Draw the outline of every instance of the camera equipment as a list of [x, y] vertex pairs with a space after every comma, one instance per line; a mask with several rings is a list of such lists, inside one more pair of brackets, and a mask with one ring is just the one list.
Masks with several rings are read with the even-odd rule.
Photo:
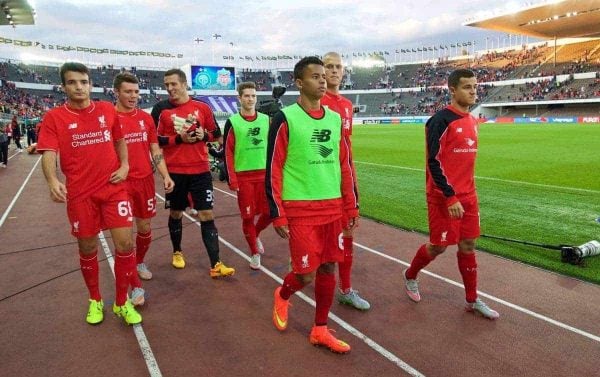
[[286, 88], [282, 86], [275, 86], [272, 90], [272, 95], [273, 99], [264, 100], [260, 101], [257, 107], [257, 111], [258, 111], [272, 117], [284, 106], [280, 99], [286, 91]]
[[552, 245], [537, 243], [514, 239], [503, 237], [482, 234], [481, 237], [506, 241], [516, 243], [544, 248], [546, 249], [557, 250], [561, 252], [561, 261], [564, 263], [568, 263], [574, 265], [584, 265], [584, 258], [592, 256], [600, 255], [600, 242], [593, 240], [579, 246], [559, 245]]

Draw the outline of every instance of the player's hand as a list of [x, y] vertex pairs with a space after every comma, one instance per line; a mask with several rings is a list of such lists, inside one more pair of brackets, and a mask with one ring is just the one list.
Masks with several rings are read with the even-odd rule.
[[451, 218], [456, 219], [462, 218], [464, 213], [465, 212], [461, 203], [460, 202], [456, 202], [448, 207], [448, 211]]
[[57, 181], [50, 184], [49, 183], [50, 195], [51, 199], [55, 202], [62, 203], [66, 202], [66, 193], [67, 195], [66, 186], [62, 183], [58, 181]]
[[274, 228], [277, 233], [280, 237], [284, 239], [288, 239], [289, 237], [289, 230], [287, 225], [282, 225], [284, 226], [274, 226]]
[[187, 133], [189, 132], [182, 131], [180, 134], [181, 138], [183, 143], [186, 143], [190, 144], [198, 142], [198, 139], [195, 132], [191, 133]]
[[195, 135], [198, 141], [200, 141], [204, 139], [205, 135], [205, 130], [200, 126], [198, 126], [195, 130]]
[[348, 220], [348, 224], [346, 230], [353, 230], [358, 227], [359, 221], [359, 217], [353, 217]]
[[169, 193], [172, 192], [175, 186], [175, 184], [171, 177], [168, 175], [163, 179], [165, 193]]
[[109, 182], [113, 184], [121, 183], [125, 181], [127, 177], [129, 168], [126, 166], [121, 165], [116, 171], [112, 173], [110, 177]]

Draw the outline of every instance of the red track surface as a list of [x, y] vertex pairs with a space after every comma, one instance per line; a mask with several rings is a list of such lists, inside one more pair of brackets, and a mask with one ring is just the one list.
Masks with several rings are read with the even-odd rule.
[[[353, 284], [372, 305], [371, 311], [362, 312], [334, 303], [332, 312], [352, 327], [345, 328], [331, 319], [330, 325], [353, 349], [347, 356], [312, 347], [307, 340], [315, 309], [299, 297], [293, 297], [288, 330], [280, 334], [271, 323], [272, 293], [278, 284], [265, 270], [283, 278], [287, 270], [288, 247], [270, 227], [261, 236], [267, 252], [263, 257], [263, 272], [249, 270], [248, 261], [234, 251], [234, 247], [246, 255], [248, 249], [242, 234], [236, 201], [223, 184], [216, 183], [216, 222], [222, 239], [221, 256], [224, 262], [237, 268], [235, 277], [215, 281], [208, 276], [208, 260], [197, 224], [184, 219], [183, 246], [188, 266], [180, 271], [170, 266], [171, 248], [166, 226], [168, 213], [161, 210], [153, 222], [154, 241], [146, 259], [156, 278], [146, 283], [147, 303], [142, 309], [144, 332], [159, 369], [163, 376], [394, 376], [408, 374], [400, 365], [404, 363], [427, 376], [598, 376], [597, 357], [600, 353], [600, 287], [479, 252], [480, 292], [494, 297], [482, 298], [502, 315], [496, 322], [463, 311], [464, 290], [450, 282], [461, 282], [453, 251], [441, 256], [420, 275], [422, 302], [415, 305], [404, 295], [401, 272], [426, 237], [362, 219], [356, 237]], [[85, 324], [87, 292], [80, 274], [76, 246], [70, 234], [64, 205], [51, 203], [39, 164], [15, 201], [13, 201], [39, 157], [22, 154], [10, 159], [8, 169], [0, 169], [0, 216], [5, 215], [0, 232], [0, 376], [94, 376], [109, 375], [142, 376], [150, 374], [132, 327], [126, 326], [110, 313], [114, 292], [114, 279], [107, 262], [101, 262], [101, 288], [107, 309], [104, 322], [96, 327]], [[348, 331], [356, 331], [371, 339], [366, 341]], [[313, 298], [312, 285], [302, 292]], [[374, 342], [381, 348], [369, 346]]]

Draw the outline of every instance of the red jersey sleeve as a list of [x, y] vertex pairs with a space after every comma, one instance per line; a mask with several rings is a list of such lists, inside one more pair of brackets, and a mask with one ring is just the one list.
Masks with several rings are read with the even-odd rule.
[[55, 123], [53, 117], [52, 112], [48, 112], [44, 117], [41, 123], [40, 130], [38, 137], [37, 145], [36, 149], [38, 153], [42, 153], [47, 150], [58, 152], [59, 148], [59, 142]]
[[225, 164], [227, 171], [229, 188], [232, 190], [236, 190], [240, 188], [239, 187], [237, 176], [235, 170], [235, 160], [234, 156], [235, 152], [235, 137], [231, 123], [228, 118], [225, 124], [224, 131], [225, 162]]
[[349, 139], [350, 138], [343, 135], [340, 139], [340, 163], [342, 180], [341, 185], [342, 196], [344, 207], [347, 217], [357, 217], [359, 212], [358, 209], [359, 206], [358, 201], [358, 192], [357, 183], [355, 175], [355, 171], [352, 160]]
[[122, 131], [120, 120], [117, 113], [113, 107], [114, 117], [114, 118], [112, 130], [113, 140], [116, 141], [120, 139], [123, 139], [124, 135]]
[[153, 118], [148, 114], [145, 118], [149, 125], [146, 129], [147, 129], [148, 135], [148, 142], [151, 144], [156, 143], [154, 144], [158, 144], [157, 130]]

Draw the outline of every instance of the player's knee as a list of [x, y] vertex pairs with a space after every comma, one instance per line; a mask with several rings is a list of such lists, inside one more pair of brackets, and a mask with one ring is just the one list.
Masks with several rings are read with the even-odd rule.
[[459, 252], [468, 253], [473, 253], [475, 249], [475, 240], [471, 239], [465, 239], [460, 241], [458, 246], [459, 248]]
[[173, 219], [179, 220], [180, 219], [183, 217], [183, 211], [171, 210], [170, 211], [170, 217]]
[[333, 274], [335, 271], [335, 264], [333, 263], [325, 263], [321, 265], [320, 265], [318, 269], [318, 273], [323, 274]]
[[446, 250], [447, 246], [439, 245], [428, 244], [427, 247], [428, 252], [430, 256], [435, 257], [441, 254]]
[[315, 279], [316, 273], [315, 271], [312, 272], [304, 274], [297, 274], [295, 275], [299, 282], [303, 284], [303, 285], [307, 285], [309, 284]]
[[97, 239], [98, 238], [94, 237], [92, 238], [78, 239], [78, 243], [79, 251], [84, 254], [90, 254], [95, 250], [97, 249]]
[[146, 233], [150, 232], [151, 228], [151, 226], [150, 221], [145, 219], [146, 220], [140, 221], [139, 220], [136, 224], [137, 232], [140, 233]]
[[200, 221], [207, 221], [214, 220], [213, 210], [203, 210], [201, 211], [199, 211], [197, 216]]

